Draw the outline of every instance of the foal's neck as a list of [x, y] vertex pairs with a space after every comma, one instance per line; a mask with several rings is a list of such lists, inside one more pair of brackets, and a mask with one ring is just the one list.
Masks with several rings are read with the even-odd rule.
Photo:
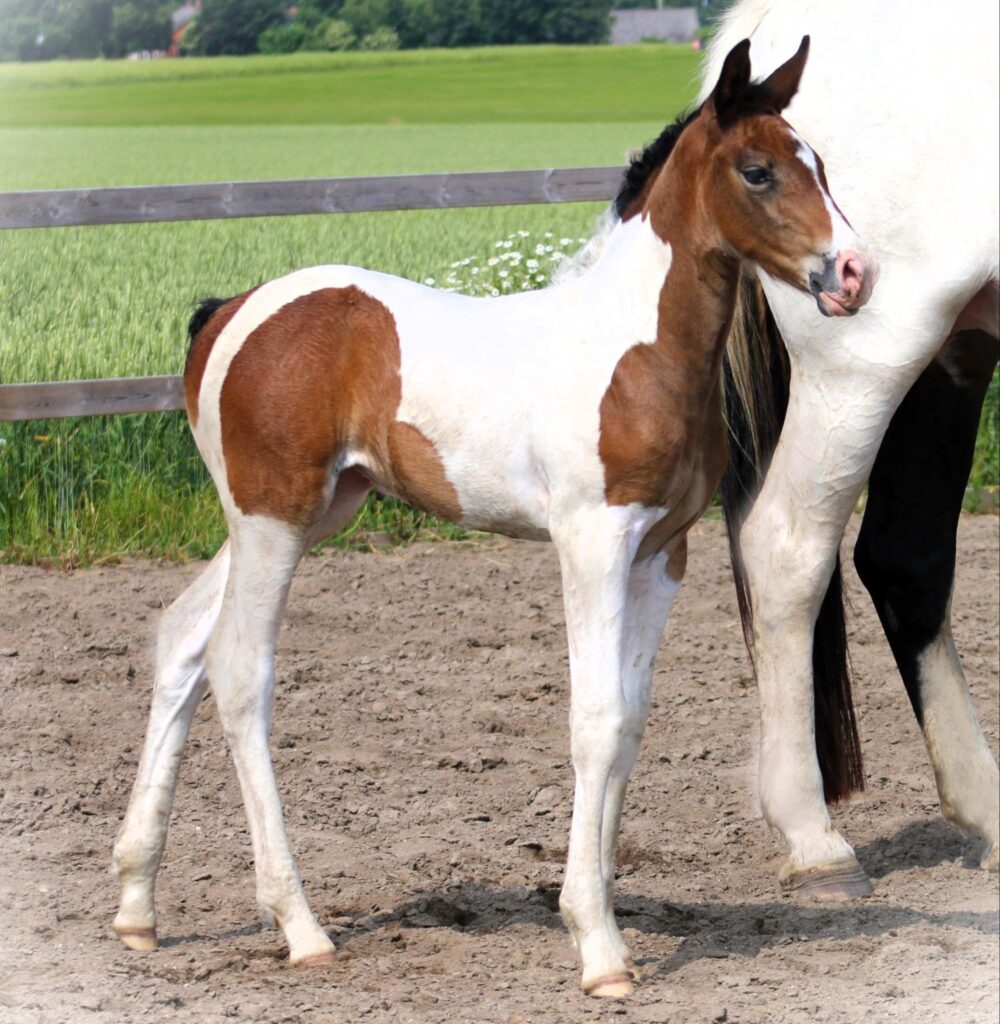
[[676, 174], [672, 181], [664, 181], [654, 190], [641, 210], [619, 223], [609, 237], [604, 255], [587, 278], [584, 298], [596, 302], [608, 301], [607, 291], [618, 290], [617, 302], [624, 316], [637, 311], [625, 309], [631, 300], [648, 308], [649, 335], [634, 340], [651, 343], [662, 351], [696, 395], [716, 381], [735, 307], [740, 262], [722, 248], [711, 225], [707, 223], [700, 203], [687, 196]]

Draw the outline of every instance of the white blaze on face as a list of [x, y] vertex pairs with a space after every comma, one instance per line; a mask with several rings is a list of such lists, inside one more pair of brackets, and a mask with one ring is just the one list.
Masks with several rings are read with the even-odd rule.
[[823, 184], [820, 174], [818, 160], [814, 151], [793, 129], [789, 128], [790, 135], [796, 144], [796, 156], [810, 171], [823, 198], [824, 204], [830, 217], [832, 234], [832, 242], [829, 255], [834, 255], [844, 249], [861, 249], [860, 240], [838, 209]]

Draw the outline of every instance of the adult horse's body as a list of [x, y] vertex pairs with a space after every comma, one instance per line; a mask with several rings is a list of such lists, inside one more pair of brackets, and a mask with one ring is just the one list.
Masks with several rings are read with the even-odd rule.
[[114, 853], [123, 893], [114, 928], [134, 949], [156, 946], [153, 893], [179, 761], [191, 718], [209, 679], [240, 778], [251, 829], [260, 901], [283, 928], [294, 963], [327, 963], [334, 948], [307, 905], [286, 839], [268, 748], [276, 637], [292, 575], [304, 549], [348, 520], [372, 485], [471, 527], [554, 540], [564, 581], [572, 681], [571, 722], [576, 789], [562, 910], [581, 955], [585, 991], [616, 996], [629, 990], [630, 957], [614, 922], [611, 892], [620, 809], [648, 712], [652, 664], [672, 598], [683, 574], [686, 530], [708, 503], [726, 460], [719, 374], [742, 262], [750, 260], [813, 297], [823, 312], [844, 316], [866, 302], [878, 269], [829, 197], [815, 155], [779, 115], [798, 86], [807, 47], [761, 84], [749, 84], [748, 42], [733, 47], [711, 98], [690, 119], [667, 130], [627, 178], [617, 205], [620, 216], [597, 261], [577, 277], [539, 293], [492, 300], [442, 294], [404, 280], [349, 267], [316, 267], [270, 282], [233, 300], [208, 300], [194, 316], [184, 384], [195, 439], [218, 487], [231, 539], [198, 581], [172, 605], [161, 624], [156, 682], [148, 734], [133, 795]]
[[[816, 40], [809, 74], [791, 109], [792, 120], [823, 153], [830, 181], [859, 231], [875, 246], [883, 271], [878, 294], [864, 318], [817, 322], [807, 301], [772, 279], [760, 279], [790, 362], [790, 394], [779, 444], [770, 456], [784, 409], [787, 369], [781, 344], [750, 369], [737, 343], [733, 350], [734, 369], [752, 386], [730, 396], [735, 438], [730, 498], [753, 497], [770, 457], [766, 479], [741, 532], [742, 559], [752, 610], [762, 721], [760, 788], [763, 811], [791, 848], [781, 874], [783, 885], [833, 897], [861, 895], [871, 888], [848, 845], [831, 824], [823, 796], [840, 797], [862, 783], [839, 625], [839, 574], [824, 602], [846, 521], [867, 480], [870, 493], [854, 560], [880, 615], [929, 749], [945, 817], [984, 842], [983, 865], [997, 868], [1000, 789], [996, 763], [979, 728], [949, 626], [957, 523], [971, 462], [978, 416], [998, 351], [998, 31], [996, 3], [958, 3], [931, 24], [906, 0], [826, 2], [822, 0], [746, 0], [729, 11], [708, 57], [705, 80], [710, 82], [732, 40], [752, 37], [755, 57], [770, 67], [804, 30]], [[760, 392], [768, 376], [777, 389], [769, 398]], [[814, 734], [814, 684], [820, 761]]]

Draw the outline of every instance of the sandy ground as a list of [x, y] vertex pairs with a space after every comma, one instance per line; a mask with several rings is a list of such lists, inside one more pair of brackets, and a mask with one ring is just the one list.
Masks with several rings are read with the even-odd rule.
[[[550, 546], [515, 543], [469, 546], [422, 545], [390, 553], [321, 553], [306, 560], [296, 581], [280, 652], [273, 747], [291, 835], [311, 903], [341, 949], [336, 967], [291, 970], [278, 932], [262, 927], [255, 905], [250, 848], [236, 782], [210, 697], [198, 713], [182, 776], [158, 892], [161, 950], [130, 953], [109, 932], [117, 895], [108, 860], [133, 778], [150, 696], [150, 648], [159, 612], [200, 569], [140, 563], [68, 573], [5, 566], [0, 579], [0, 1022], [175, 1022], [552, 1022], [995, 1022], [998, 1017], [998, 881], [972, 866], [969, 847], [940, 817], [927, 756], [868, 600], [854, 581], [852, 633], [869, 791], [835, 816], [878, 888], [870, 900], [843, 906], [800, 905], [778, 893], [779, 844], [760, 818], [754, 792], [757, 701], [741, 645], [721, 526], [705, 520], [694, 531], [689, 573], [659, 661], [651, 722], [626, 809], [620, 865], [618, 913], [645, 977], [631, 1001], [613, 1004], [583, 998], [568, 937], [555, 910], [570, 813], [566, 657], [556, 562]], [[964, 518], [954, 630], [993, 751], [998, 737], [998, 519]]]

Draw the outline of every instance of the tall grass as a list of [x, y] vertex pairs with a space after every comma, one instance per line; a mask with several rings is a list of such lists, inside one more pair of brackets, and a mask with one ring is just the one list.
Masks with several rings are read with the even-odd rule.
[[[196, 299], [207, 294], [228, 295], [303, 266], [344, 261], [418, 279], [444, 276], [450, 262], [473, 253], [488, 257], [493, 241], [518, 228], [586, 235], [601, 206], [586, 205], [388, 213], [81, 228], [0, 233], [0, 382], [176, 373], [183, 367], [187, 322]], [[8, 159], [0, 165], [0, 189], [475, 169], [617, 162], [627, 147], [655, 135], [658, 123], [589, 125], [300, 126], [51, 129], [0, 129], [0, 144]], [[8, 424], [0, 424], [0, 558], [86, 562], [130, 552], [186, 558], [209, 554], [222, 539], [224, 522], [181, 413]], [[401, 539], [446, 528], [392, 501], [370, 506], [344, 537], [378, 533]]]
[[978, 433], [970, 482], [974, 492], [986, 487], [997, 487], [1000, 483], [1000, 370], [995, 370], [985, 400]]
[[[187, 322], [195, 299], [206, 294], [229, 295], [298, 267], [323, 262], [344, 262], [372, 266], [418, 279], [443, 278], [454, 259], [472, 254], [488, 260], [495, 239], [521, 227], [576, 236], [587, 233], [601, 205], [397, 213], [114, 227], [10, 234], [0, 238], [0, 380], [7, 382], [180, 372], [184, 358]], [[0, 558], [86, 562], [130, 552], [198, 558], [216, 549], [224, 528], [214, 495], [181, 413], [0, 424]], [[367, 508], [362, 529], [405, 539], [440, 526], [390, 501]], [[347, 534], [358, 536], [358, 523]]]

